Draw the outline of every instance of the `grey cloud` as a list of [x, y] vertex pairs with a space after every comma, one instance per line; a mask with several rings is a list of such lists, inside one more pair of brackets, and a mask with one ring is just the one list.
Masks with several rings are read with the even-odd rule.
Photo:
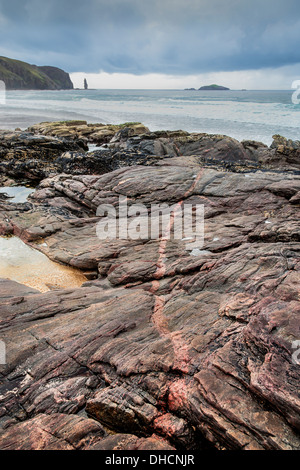
[[0, 0], [0, 34], [1, 54], [40, 64], [49, 63], [59, 66], [71, 72], [79, 71], [92, 72], [104, 71], [113, 72], [183, 74], [276, 67], [300, 63], [300, 5], [298, 0], [208, 0], [71, 0], [49, 0], [45, 3], [38, 0]]

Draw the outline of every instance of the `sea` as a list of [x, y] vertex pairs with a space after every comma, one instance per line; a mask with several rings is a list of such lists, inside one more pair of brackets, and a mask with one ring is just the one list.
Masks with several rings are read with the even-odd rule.
[[117, 124], [127, 122], [141, 122], [152, 131], [161, 130], [184, 130], [190, 132], [221, 134], [233, 137], [239, 140], [255, 140], [270, 145], [274, 134], [278, 134], [293, 140], [300, 140], [300, 104], [294, 104], [292, 98], [294, 90], [268, 91], [238, 91], [162, 90], [90, 90], [44, 91], [7, 91], [5, 97], [0, 103], [0, 129], [25, 129], [31, 125], [45, 121], [84, 120], [90, 123]]

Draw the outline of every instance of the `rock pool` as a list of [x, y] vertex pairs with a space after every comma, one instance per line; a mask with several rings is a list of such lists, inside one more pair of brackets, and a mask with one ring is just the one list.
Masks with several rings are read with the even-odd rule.
[[36, 289], [42, 292], [46, 292], [54, 289], [80, 287], [87, 279], [80, 271], [73, 268], [56, 263], [47, 258], [47, 256], [35, 249], [30, 247], [17, 237], [0, 237], [0, 277], [10, 279]]

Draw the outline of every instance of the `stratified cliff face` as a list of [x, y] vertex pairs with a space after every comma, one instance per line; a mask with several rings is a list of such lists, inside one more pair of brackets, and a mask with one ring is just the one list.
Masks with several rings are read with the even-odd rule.
[[0, 57], [0, 80], [4, 80], [7, 90], [29, 89], [48, 90], [69, 89], [73, 89], [73, 84], [69, 76], [70, 75], [57, 67], [31, 65], [24, 62], [4, 57]]
[[56, 67], [48, 66], [42, 66], [38, 67], [38, 69], [49, 77], [52, 81], [56, 83], [59, 89], [73, 89], [73, 84], [68, 73]]

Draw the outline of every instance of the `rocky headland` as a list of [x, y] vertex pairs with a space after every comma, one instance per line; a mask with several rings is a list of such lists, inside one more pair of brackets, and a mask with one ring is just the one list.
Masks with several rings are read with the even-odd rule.
[[[233, 449], [300, 450], [300, 405], [299, 388], [300, 366], [295, 359], [294, 341], [300, 341], [300, 222], [300, 144], [275, 135], [271, 147], [252, 141], [239, 142], [227, 136], [170, 131], [151, 132], [138, 122], [115, 126], [80, 122], [42, 123], [23, 131], [0, 131], [0, 185], [31, 184], [36, 188], [25, 203], [15, 203], [4, 196], [0, 200], [0, 234], [4, 237], [17, 237], [55, 262], [81, 271], [87, 280], [79, 287], [59, 288], [55, 286], [44, 292], [6, 278], [0, 280], [0, 339], [6, 346], [6, 364], [0, 366], [0, 449], [155, 449], [170, 450]], [[186, 239], [99, 239], [96, 233], [98, 205], [118, 205], [120, 196], [127, 196], [129, 204], [140, 203], [150, 210], [151, 204], [165, 203], [182, 208], [187, 204], [203, 204], [205, 208], [205, 231], [204, 246], [191, 250]]]
[[17, 60], [0, 56], [0, 80], [4, 81], [7, 90], [62, 90], [73, 89], [73, 84], [68, 73], [56, 67], [50, 66], [39, 66], [33, 65]]

